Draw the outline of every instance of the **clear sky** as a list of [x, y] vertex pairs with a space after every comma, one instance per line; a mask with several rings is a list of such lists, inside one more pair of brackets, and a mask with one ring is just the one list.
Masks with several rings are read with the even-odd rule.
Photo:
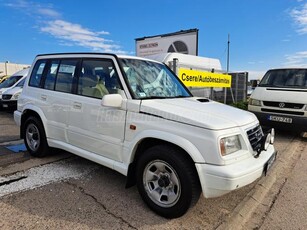
[[198, 45], [199, 55], [202, 56], [220, 59], [223, 69], [226, 69], [227, 43], [228, 34], [230, 34], [230, 71], [248, 71], [252, 79], [260, 78], [267, 69], [271, 68], [295, 66], [307, 67], [307, 0], [210, 0], [157, 0], [153, 1], [137, 0], [90, 0], [86, 1], [72, 0], [60, 0], [56, 1], [46, 0], [35, 1], [19, 0], [0, 0], [0, 26], [1, 30], [0, 43], [0, 62], [8, 61], [23, 64], [31, 64], [36, 54], [59, 52], [111, 52], [135, 55], [135, 38], [168, 33], [195, 28], [199, 29], [199, 41]]

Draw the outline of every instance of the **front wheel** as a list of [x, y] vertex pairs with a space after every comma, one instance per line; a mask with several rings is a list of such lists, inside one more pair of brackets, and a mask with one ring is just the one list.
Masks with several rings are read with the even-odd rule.
[[25, 144], [29, 153], [33, 156], [38, 157], [42, 157], [48, 155], [50, 149], [47, 142], [45, 133], [43, 125], [41, 121], [35, 117], [29, 117], [26, 121], [24, 127], [24, 134], [23, 132], [24, 140]]
[[140, 195], [150, 208], [158, 214], [167, 218], [176, 218], [181, 216], [188, 210], [191, 205], [196, 203], [200, 194], [200, 187], [199, 182], [195, 168], [191, 161], [186, 157], [184, 152], [172, 146], [164, 145], [158, 145], [150, 148], [144, 152], [138, 161], [137, 168], [137, 184]]

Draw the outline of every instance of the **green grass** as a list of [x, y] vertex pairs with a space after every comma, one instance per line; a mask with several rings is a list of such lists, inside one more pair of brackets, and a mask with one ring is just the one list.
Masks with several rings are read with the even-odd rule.
[[236, 107], [243, 110], [247, 110], [248, 106], [248, 102], [246, 101], [241, 101], [239, 102], [230, 104], [231, 106]]

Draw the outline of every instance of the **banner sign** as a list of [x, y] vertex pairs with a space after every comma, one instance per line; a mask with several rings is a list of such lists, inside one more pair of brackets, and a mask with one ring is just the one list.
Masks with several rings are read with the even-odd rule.
[[172, 33], [153, 36], [134, 39], [136, 40], [136, 56], [143, 57], [163, 53], [173, 53], [173, 52], [193, 55], [198, 56], [198, 29], [191, 29], [189, 30], [183, 30], [176, 32]]
[[185, 86], [190, 87], [213, 87], [220, 88], [218, 87], [225, 88], [223, 87], [230, 88], [231, 86], [231, 75], [229, 75], [218, 73], [214, 73], [195, 70], [191, 70], [182, 68], [179, 68], [178, 76], [180, 80], [184, 83]]

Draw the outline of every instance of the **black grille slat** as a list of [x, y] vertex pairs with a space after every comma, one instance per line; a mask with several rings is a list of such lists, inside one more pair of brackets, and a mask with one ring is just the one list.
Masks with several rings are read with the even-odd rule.
[[297, 109], [301, 109], [303, 108], [305, 104], [295, 103], [280, 102], [270, 101], [263, 101], [263, 104], [266, 106], [282, 108]]
[[271, 109], [261, 108], [261, 111], [265, 112], [269, 112], [281, 114], [297, 115], [302, 116], [304, 115], [304, 112], [293, 111], [285, 110], [279, 110]]
[[259, 147], [260, 142], [263, 136], [263, 132], [260, 125], [258, 125], [258, 126], [254, 128], [247, 131], [248, 138], [252, 147], [254, 151], [258, 151], [257, 150]]
[[2, 99], [5, 100], [10, 100], [12, 96], [13, 95], [4, 94], [3, 96], [2, 94]]

